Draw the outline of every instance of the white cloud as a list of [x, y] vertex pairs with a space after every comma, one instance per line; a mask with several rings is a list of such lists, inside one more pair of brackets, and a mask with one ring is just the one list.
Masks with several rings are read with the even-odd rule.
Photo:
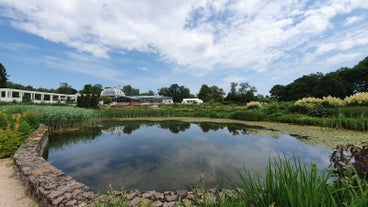
[[362, 16], [352, 16], [350, 17], [349, 17], [345, 20], [344, 25], [347, 26], [360, 21], [364, 19], [364, 17]]
[[[363, 37], [356, 38], [340, 36], [349, 28], [340, 29], [333, 19], [342, 15], [349, 14], [357, 8], [368, 9], [368, 3], [357, 0], [324, 1], [317, 3], [306, 1], [276, 1], [267, 2], [259, 0], [241, 1], [220, 0], [186, 1], [179, 0], [163, 1], [149, 1], [139, 0], [122, 2], [118, 0], [106, 1], [68, 0], [53, 2], [40, 0], [24, 1], [0, 0], [2, 16], [8, 17], [13, 26], [27, 32], [35, 34], [53, 42], [61, 43], [76, 50], [81, 53], [89, 53], [98, 58], [109, 58], [113, 52], [123, 53], [131, 50], [143, 52], [155, 53], [161, 60], [177, 64], [180, 69], [200, 71], [204, 74], [217, 67], [245, 70], [265, 71], [270, 69], [270, 64], [287, 56], [294, 55], [295, 51], [302, 53], [308, 50], [317, 58], [319, 54], [323, 54], [337, 50], [347, 50], [367, 43], [367, 39]], [[357, 21], [364, 21], [366, 17], [355, 15], [345, 20], [345, 28]], [[324, 42], [327, 35], [336, 35], [340, 38], [338, 42]], [[361, 30], [362, 34], [367, 34], [368, 28]], [[310, 43], [316, 44], [313, 48]], [[304, 57], [296, 57], [302, 60]]]

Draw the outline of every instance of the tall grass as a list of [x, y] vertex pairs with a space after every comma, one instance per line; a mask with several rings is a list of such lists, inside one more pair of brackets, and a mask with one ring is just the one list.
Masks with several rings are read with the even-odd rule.
[[0, 106], [0, 110], [2, 110], [9, 114], [21, 113], [28, 112], [36, 112], [41, 114], [40, 121], [42, 123], [49, 126], [52, 129], [58, 129], [70, 127], [87, 126], [91, 126], [99, 116], [98, 110], [79, 108], [67, 106], [62, 106], [40, 105], [24, 105], [14, 104], [12, 105], [4, 105]]
[[222, 197], [215, 206], [249, 206], [266, 207], [275, 206], [292, 207], [296, 206], [301, 207], [311, 207], [309, 206], [328, 207], [353, 206], [359, 207], [367, 206], [368, 202], [368, 195], [367, 182], [358, 178], [358, 177], [338, 179], [333, 180], [333, 175], [331, 170], [323, 174], [316, 165], [312, 164], [309, 167], [303, 164], [296, 158], [289, 160], [285, 157], [274, 160], [269, 162], [265, 170], [265, 178], [261, 177], [259, 174], [251, 172], [247, 169], [237, 170], [240, 180], [241, 188], [235, 192], [233, 197]]

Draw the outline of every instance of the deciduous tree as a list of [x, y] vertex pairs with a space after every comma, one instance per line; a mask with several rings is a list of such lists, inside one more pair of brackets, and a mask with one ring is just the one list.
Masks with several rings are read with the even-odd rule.
[[8, 79], [9, 75], [8, 77], [7, 72], [5, 68], [2, 64], [1, 62], [0, 65], [0, 87], [6, 87], [6, 83]]

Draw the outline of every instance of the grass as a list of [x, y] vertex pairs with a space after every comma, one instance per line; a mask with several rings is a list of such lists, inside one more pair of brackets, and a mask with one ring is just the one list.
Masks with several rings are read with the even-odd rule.
[[49, 126], [51, 130], [56, 130], [64, 128], [75, 127], [92, 126], [97, 118], [99, 117], [99, 111], [91, 109], [78, 108], [70, 106], [63, 106], [41, 105], [31, 105], [15, 104], [10, 105], [4, 105], [0, 106], [0, 110], [2, 110], [8, 114], [22, 113], [27, 112], [35, 112], [40, 114], [40, 122], [44, 124]]

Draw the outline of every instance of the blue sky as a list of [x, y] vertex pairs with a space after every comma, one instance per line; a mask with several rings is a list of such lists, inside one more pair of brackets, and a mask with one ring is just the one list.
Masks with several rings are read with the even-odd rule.
[[0, 62], [6, 67], [10, 81], [35, 87], [57, 88], [61, 82], [66, 82], [79, 91], [86, 84], [101, 84], [105, 87], [131, 85], [143, 92], [169, 86], [174, 83], [190, 88], [192, 94], [197, 94], [202, 84], [215, 85], [228, 92], [231, 82], [247, 82], [258, 89], [259, 94], [267, 95], [272, 86], [276, 84], [286, 84], [303, 75], [318, 72], [326, 73], [344, 67], [352, 67], [368, 55], [368, 1], [363, 0], [285, 0], [281, 1], [247, 0], [240, 1], [232, 0], [169, 0], [136, 0], [132, 1], [110, 0], [71, 0], [55, 1], [33, 0], [28, 1], [14, 0], [0, 0]]

